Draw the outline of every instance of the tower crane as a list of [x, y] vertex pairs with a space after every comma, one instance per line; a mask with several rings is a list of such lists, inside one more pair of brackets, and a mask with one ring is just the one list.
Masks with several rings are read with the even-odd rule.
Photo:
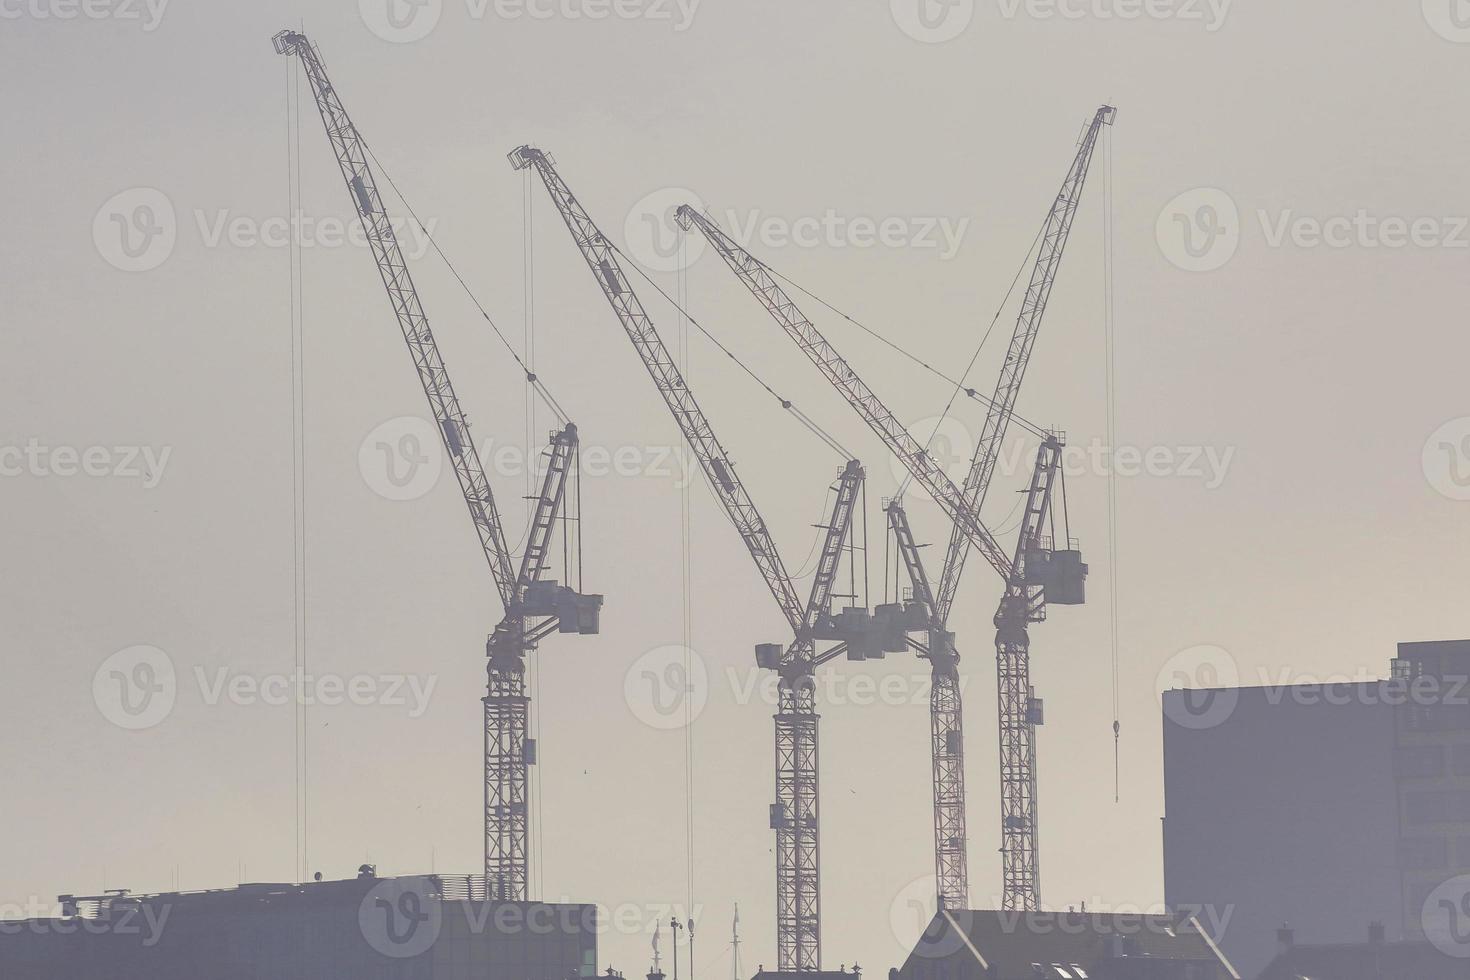
[[[963, 775], [962, 712], [954, 637], [945, 628], [966, 557], [974, 545], [999, 574], [1010, 596], [1012, 583], [1027, 576], [1002, 551], [979, 517], [1061, 260], [1101, 129], [1115, 120], [1116, 108], [1101, 106], [1085, 130], [1061, 188], [1047, 216], [1035, 264], [964, 488], [960, 490], [796, 305], [767, 266], [740, 246], [705, 214], [685, 204], [677, 210], [677, 220], [684, 229], [697, 228], [747, 288], [955, 523], [937, 593], [930, 594], [931, 628], [928, 649], [934, 680], [931, 696], [931, 753], [934, 799], [935, 861], [940, 906], [961, 907], [968, 902]], [[1024, 619], [1019, 630], [1011, 612], [1021, 604], [1003, 602], [996, 637], [1000, 700], [1003, 908], [1029, 910], [1039, 907], [1034, 726]], [[1068, 541], [1030, 574], [1050, 579], [1053, 603], [1081, 603], [1086, 567]]]
[[[543, 151], [524, 145], [508, 154], [515, 169], [533, 168], [546, 187], [575, 242], [697, 459], [714, 493], [737, 530], [795, 637], [788, 645], [763, 643], [756, 646], [757, 666], [778, 673], [779, 703], [775, 718], [776, 800], [769, 813], [777, 838], [777, 921], [779, 970], [786, 972], [820, 971], [819, 823], [818, 818], [818, 716], [815, 705], [814, 670], [844, 653], [851, 659], [877, 659], [887, 650], [903, 649], [904, 624], [892, 617], [880, 625], [863, 608], [849, 607], [832, 616], [830, 605], [837, 567], [865, 473], [857, 460], [849, 460], [840, 477], [809, 599], [802, 605], [767, 527], [631, 285], [615, 248], [589, 216]], [[838, 641], [820, 653], [816, 647], [819, 640]]]
[[527, 774], [535, 758], [535, 742], [527, 736], [529, 707], [524, 675], [528, 653], [553, 632], [597, 634], [603, 596], [583, 593], [545, 577], [549, 549], [564, 502], [567, 480], [578, 450], [578, 428], [569, 421], [552, 436], [546, 470], [532, 513], [527, 543], [518, 565], [506, 542], [503, 523], [461, 407], [377, 187], [366, 147], [328, 76], [317, 48], [302, 34], [287, 30], [272, 37], [277, 54], [299, 56], [343, 177], [474, 524], [503, 609], [503, 616], [487, 639], [487, 692], [484, 698], [484, 860], [487, 898], [525, 902], [528, 898], [529, 866]]

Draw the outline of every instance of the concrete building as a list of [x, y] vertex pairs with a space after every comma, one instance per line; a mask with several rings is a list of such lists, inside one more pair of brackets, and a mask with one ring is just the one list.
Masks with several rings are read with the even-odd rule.
[[901, 968], [890, 972], [890, 980], [1238, 980], [1239, 976], [1202, 927], [1189, 915], [1163, 915], [943, 910], [934, 917]]
[[1470, 670], [1470, 641], [1401, 644], [1384, 681], [1173, 691], [1163, 695], [1166, 810], [1163, 829], [1166, 900], [1174, 908], [1200, 908], [1221, 947], [1245, 976], [1255, 976], [1277, 955], [1277, 930], [1288, 922], [1306, 943], [1360, 945], [1371, 923], [1382, 923], [1387, 943], [1422, 938], [1428, 898], [1470, 866], [1470, 693], [1464, 689]]
[[1291, 930], [1282, 930], [1280, 953], [1258, 980], [1300, 980], [1303, 976], [1317, 980], [1385, 980], [1389, 978], [1404, 978], [1414, 980], [1463, 980], [1470, 973], [1465, 960], [1449, 956], [1425, 941], [1391, 943], [1386, 941], [1381, 928], [1373, 927], [1366, 943], [1296, 946]]
[[596, 906], [485, 901], [483, 878], [438, 875], [379, 879], [366, 870], [357, 879], [301, 884], [249, 884], [223, 890], [136, 896], [120, 892], [92, 898], [61, 897], [62, 917], [0, 923], [0, 976], [8, 980], [69, 980], [104, 976], [112, 980], [402, 980], [567, 980], [596, 975]]

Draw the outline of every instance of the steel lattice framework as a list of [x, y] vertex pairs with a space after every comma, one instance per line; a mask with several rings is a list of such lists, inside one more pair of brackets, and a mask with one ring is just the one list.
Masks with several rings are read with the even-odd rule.
[[[964, 498], [969, 510], [978, 514], [985, 500], [1017, 400], [1070, 233], [1101, 128], [1112, 123], [1117, 110], [1106, 105], [1098, 109], [1081, 142], [1043, 226], [1039, 250], [994, 392], [987, 404], [986, 418], [964, 485]], [[941, 575], [936, 610], [942, 622], [947, 620], [970, 547], [969, 536], [957, 525], [953, 531]]]
[[834, 633], [828, 609], [839, 560], [865, 475], [857, 460], [849, 460], [836, 487], [835, 500], [808, 602], [802, 605], [765, 523], [631, 285], [618, 253], [578, 201], [546, 153], [525, 145], [508, 154], [515, 169], [533, 168], [543, 182], [581, 254], [701, 466], [711, 488], [736, 529], [793, 632], [794, 641], [780, 653], [779, 662], [766, 664], [780, 673], [778, 712], [775, 717], [776, 800], [771, 821], [777, 836], [777, 910], [779, 970], [794, 972], [820, 971], [820, 928], [818, 728], [813, 679], [814, 668], [844, 653], [846, 640], [817, 655], [814, 632]]
[[[490, 897], [521, 901], [529, 898], [527, 768], [531, 758], [526, 736], [529, 702], [524, 689], [525, 655], [557, 628], [564, 612], [578, 615], [575, 632], [596, 632], [595, 615], [602, 596], [581, 596], [565, 587], [534, 592], [542, 582], [549, 546], [564, 502], [567, 480], [578, 446], [577, 428], [569, 422], [552, 436], [549, 461], [518, 570], [506, 542], [502, 521], [463, 412], [398, 242], [368, 160], [368, 150], [331, 83], [318, 50], [300, 33], [282, 30], [272, 40], [278, 54], [299, 56], [347, 189], [362, 226], [474, 524], [505, 614], [487, 641], [487, 693], [484, 701], [484, 866]], [[592, 609], [593, 620], [584, 622], [579, 609]]]
[[1039, 860], [1037, 806], [1036, 741], [1037, 711], [1029, 676], [1029, 624], [1045, 619], [1044, 590], [1028, 581], [1027, 557], [1040, 551], [1062, 453], [1062, 440], [1054, 435], [1044, 440], [1037, 453], [1016, 550], [1013, 573], [995, 615], [996, 634], [1004, 910], [1033, 911], [1039, 909]]
[[[749, 253], [704, 214], [687, 205], [679, 207], [676, 218], [684, 229], [697, 228], [765, 309], [955, 523], [937, 593], [931, 591], [901, 507], [888, 511], [895, 536], [906, 535], [908, 544], [898, 541], [917, 594], [923, 597], [934, 618], [929, 645], [921, 651], [931, 659], [931, 766], [933, 781], [935, 868], [939, 906], [954, 908], [968, 904], [962, 715], [957, 653], [946, 625], [969, 548], [977, 547], [1008, 588], [1018, 572], [979, 517], [1059, 267], [1102, 125], [1111, 125], [1117, 110], [1105, 105], [1098, 109], [1086, 130], [1043, 227], [1040, 247], [979, 441], [963, 489], [957, 488], [940, 466], [802, 312], [766, 265]], [[1035, 726], [1025, 711], [1018, 716], [1002, 715], [1001, 777], [1003, 822], [1024, 809], [1030, 847], [1013, 847], [1003, 826], [1004, 907], [1032, 909], [1039, 906], [1035, 828]], [[997, 622], [997, 672], [1000, 685], [1015, 687], [1017, 673], [1029, 693], [1029, 664]], [[1022, 762], [1004, 747], [1007, 732], [1023, 729], [1029, 751]], [[1001, 712], [1014, 709], [1019, 701], [1002, 697]]]
[[891, 451], [936, 500], [956, 524], [976, 544], [1002, 577], [1010, 575], [1010, 561], [989, 530], [985, 528], [972, 508], [964, 506], [964, 496], [924, 446], [920, 444], [802, 312], [778, 282], [773, 272], [720, 229], [708, 216], [684, 204], [677, 210], [677, 220], [684, 228], [697, 227], [731, 269], [826, 378], [838, 389]]

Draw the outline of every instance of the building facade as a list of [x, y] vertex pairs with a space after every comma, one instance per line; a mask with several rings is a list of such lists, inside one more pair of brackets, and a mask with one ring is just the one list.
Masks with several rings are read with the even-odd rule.
[[215, 891], [134, 896], [122, 892], [86, 899], [62, 896], [62, 917], [0, 923], [0, 976], [8, 980], [72, 980], [93, 976], [119, 980], [445, 980], [570, 980], [596, 975], [598, 922], [595, 905], [485, 901], [483, 878], [437, 875], [381, 879], [365, 874], [357, 879], [299, 884], [251, 884]]
[[1166, 812], [1163, 827], [1166, 900], [1172, 907], [1199, 908], [1222, 948], [1246, 977], [1257, 975], [1277, 954], [1277, 930], [1288, 924], [1305, 944], [1360, 945], [1371, 925], [1381, 925], [1388, 943], [1420, 939], [1448, 912], [1437, 903], [1458, 876], [1470, 872], [1470, 701], [1464, 680], [1470, 673], [1470, 640], [1401, 644], [1384, 680], [1355, 683], [1168, 691], [1163, 696]]
[[991, 910], [941, 910], [932, 920], [901, 968], [891, 971], [889, 980], [1238, 980], [1239, 976], [1200, 925], [1189, 915], [1102, 914], [1083, 912], [1011, 912]]

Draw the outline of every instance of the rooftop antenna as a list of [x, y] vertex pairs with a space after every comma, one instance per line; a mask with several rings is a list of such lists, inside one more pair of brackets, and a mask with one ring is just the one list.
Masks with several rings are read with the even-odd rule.
[[738, 931], [739, 919], [738, 901], [734, 907], [734, 913], [732, 923], [732, 980], [740, 980], [741, 975], [739, 950], [740, 946], [740, 940]]
[[661, 971], [660, 934], [660, 923], [655, 919], [655, 929], [652, 940], [653, 960], [653, 967], [647, 976], [647, 980], [664, 980], [665, 974]]

